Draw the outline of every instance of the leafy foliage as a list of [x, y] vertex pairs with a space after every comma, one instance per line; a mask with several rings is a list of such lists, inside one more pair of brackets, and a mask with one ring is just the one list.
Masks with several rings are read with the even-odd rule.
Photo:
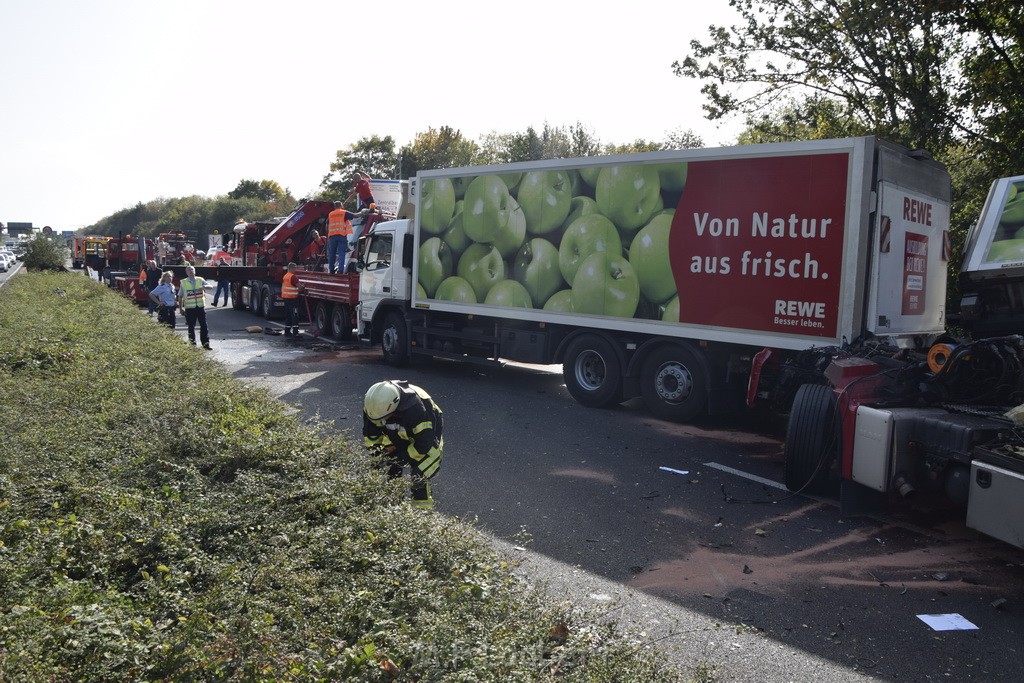
[[25, 266], [31, 270], [61, 270], [69, 257], [69, 250], [62, 240], [41, 234], [37, 234], [25, 244], [26, 250], [24, 260]]
[[261, 390], [243, 386], [110, 289], [75, 273], [32, 273], [11, 280], [0, 295], [0, 435], [6, 450], [0, 465], [0, 675], [5, 680], [175, 680], [518, 681], [641, 682], [682, 680], [648, 645], [521, 584], [509, 565], [471, 529], [452, 519], [412, 509], [400, 484], [386, 479], [349, 435], [324, 422], [302, 423]]
[[369, 138], [364, 138], [346, 148], [337, 152], [336, 157], [330, 164], [330, 169], [321, 182], [320, 190], [322, 199], [337, 201], [344, 201], [354, 188], [356, 171], [364, 173], [373, 178], [393, 178], [398, 167], [398, 155], [395, 149], [395, 140], [390, 136], [380, 137], [375, 135]]

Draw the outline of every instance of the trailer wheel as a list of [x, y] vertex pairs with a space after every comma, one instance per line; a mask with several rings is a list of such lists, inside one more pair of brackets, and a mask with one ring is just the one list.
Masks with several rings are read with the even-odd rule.
[[349, 306], [345, 304], [336, 304], [333, 308], [330, 320], [332, 335], [340, 341], [349, 341], [353, 338], [352, 317], [351, 310]]
[[274, 308], [276, 296], [272, 291], [269, 285], [263, 285], [261, 296], [262, 312], [262, 316], [268, 320], [272, 318], [274, 314]]
[[245, 306], [241, 296], [242, 290], [242, 284], [233, 282], [229, 286], [231, 297], [233, 310], [241, 310], [245, 308]]
[[323, 301], [318, 301], [314, 310], [313, 325], [316, 332], [316, 336], [321, 337], [329, 335], [331, 331], [330, 327], [331, 323], [331, 305]]
[[563, 365], [563, 376], [568, 391], [577, 402], [589, 407], [605, 407], [621, 402], [622, 396], [622, 376], [621, 363], [611, 344], [604, 338], [594, 335], [581, 335], [571, 341], [565, 351]]
[[680, 346], [670, 346], [654, 350], [644, 361], [641, 368], [641, 393], [648, 410], [658, 418], [679, 422], [688, 422], [704, 414], [707, 403], [707, 381], [703, 365], [692, 351]]
[[827, 486], [830, 468], [838, 451], [839, 439], [838, 417], [835, 397], [831, 387], [824, 385], [804, 384], [797, 390], [790, 414], [784, 450], [785, 458], [785, 484], [790, 491], [822, 492]]
[[409, 361], [408, 334], [405, 322], [399, 314], [391, 313], [386, 316], [381, 336], [381, 347], [385, 362], [392, 366], [403, 367], [407, 365]]
[[261, 290], [259, 285], [251, 283], [249, 289], [249, 310], [255, 315], [260, 315], [262, 310], [261, 301], [261, 295], [260, 297]]

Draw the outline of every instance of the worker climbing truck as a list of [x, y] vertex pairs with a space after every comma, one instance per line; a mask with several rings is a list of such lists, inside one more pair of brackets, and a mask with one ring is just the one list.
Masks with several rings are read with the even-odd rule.
[[[1021, 339], [1012, 335], [985, 342], [958, 343], [945, 333], [946, 277], [949, 255], [950, 177], [943, 166], [922, 153], [871, 137], [555, 160], [421, 172], [410, 184], [413, 218], [381, 223], [361, 239], [357, 334], [381, 347], [386, 362], [400, 366], [419, 355], [498, 364], [504, 360], [561, 365], [567, 390], [578, 402], [598, 408], [639, 396], [657, 417], [685, 422], [742, 406], [769, 407], [788, 415], [785, 480], [791, 490], [820, 489], [839, 478], [844, 507], [865, 509], [891, 495], [937, 486], [969, 509], [969, 523], [988, 534], [1023, 545], [1024, 461], [995, 447], [1014, 440], [1013, 424], [1001, 414], [1022, 401]], [[1005, 504], [1008, 487], [1016, 497], [1017, 515], [990, 513]]]

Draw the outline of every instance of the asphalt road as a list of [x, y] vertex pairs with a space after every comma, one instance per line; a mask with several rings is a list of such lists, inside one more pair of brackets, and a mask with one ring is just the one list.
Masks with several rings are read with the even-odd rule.
[[[897, 507], [885, 519], [841, 518], [834, 500], [792, 496], [782, 488], [781, 442], [737, 420], [690, 426], [655, 420], [634, 402], [611, 410], [587, 409], [573, 402], [553, 369], [515, 366], [494, 369], [442, 361], [422, 361], [400, 372], [381, 363], [379, 351], [359, 344], [337, 345], [307, 336], [297, 343], [269, 334], [244, 332], [246, 325], [281, 326], [224, 307], [208, 309], [215, 356], [236, 378], [265, 386], [304, 415], [330, 419], [351, 438], [359, 439], [362, 394], [372, 382], [399, 376], [427, 388], [444, 410], [446, 448], [441, 473], [433, 482], [440, 512], [465, 519], [504, 542], [505, 551], [540, 573], [534, 578], [588, 606], [631, 620], [687, 667], [714, 666], [716, 680], [1024, 681], [1024, 552], [967, 530], [956, 516], [926, 503]], [[936, 631], [918, 616], [959, 614], [977, 629]]]

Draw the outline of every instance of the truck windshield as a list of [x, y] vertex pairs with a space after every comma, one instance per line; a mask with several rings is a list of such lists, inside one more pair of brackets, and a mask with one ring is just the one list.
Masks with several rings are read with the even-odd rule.
[[370, 243], [366, 253], [366, 270], [375, 270], [389, 267], [391, 264], [393, 239], [393, 235], [389, 233], [382, 233], [371, 236]]

